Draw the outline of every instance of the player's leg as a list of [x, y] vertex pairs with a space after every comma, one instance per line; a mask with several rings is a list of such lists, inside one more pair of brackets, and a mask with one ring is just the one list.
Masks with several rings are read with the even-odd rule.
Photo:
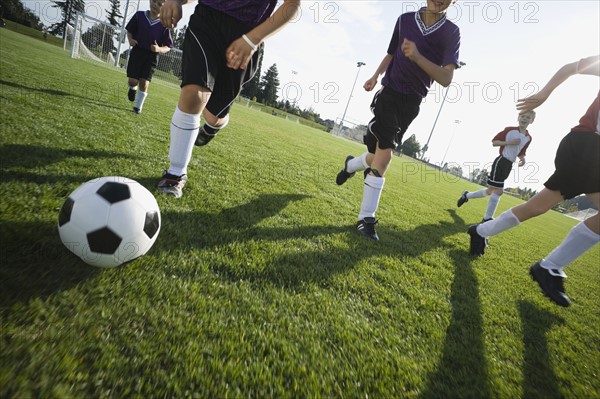
[[[533, 279], [537, 282], [544, 293], [554, 302], [562, 306], [570, 306], [570, 301], [565, 292], [563, 281], [566, 276], [563, 270], [571, 263], [599, 242], [600, 242], [600, 212], [573, 227], [559, 246], [558, 246], [546, 257], [532, 266], [530, 272]], [[600, 205], [600, 193], [595, 193], [586, 195], [594, 204], [598, 208]]]
[[494, 188], [489, 190], [490, 192], [490, 197], [487, 205], [486, 212], [484, 215], [483, 222], [492, 220], [497, 209], [499, 202], [500, 198], [503, 193], [503, 189], [499, 188]]
[[472, 192], [465, 190], [461, 195], [457, 201], [457, 207], [460, 207], [471, 199], [484, 198], [493, 194], [496, 189], [503, 186], [503, 181], [501, 182], [497, 181], [497, 178], [501, 164], [502, 156], [498, 156], [494, 161], [492, 165], [490, 173], [488, 174], [488, 178], [487, 182], [488, 186], [487, 188]]
[[148, 90], [150, 81], [145, 78], [139, 78], [138, 89], [134, 101], [133, 109], [134, 113], [139, 114], [142, 112], [143, 106], [146, 99], [148, 95]]

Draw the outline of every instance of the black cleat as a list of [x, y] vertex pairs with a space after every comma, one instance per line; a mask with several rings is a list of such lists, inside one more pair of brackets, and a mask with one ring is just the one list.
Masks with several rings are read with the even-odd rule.
[[483, 256], [486, 246], [486, 242], [485, 238], [481, 236], [477, 233], [476, 229], [478, 225], [473, 225], [468, 228], [468, 233], [470, 236], [470, 254], [474, 256]]
[[137, 92], [137, 90], [135, 89], [129, 88], [128, 93], [128, 97], [129, 101], [133, 102], [135, 99]]
[[564, 284], [564, 278], [560, 276], [551, 275], [550, 271], [541, 267], [540, 262], [538, 262], [531, 266], [530, 271], [531, 278], [536, 281], [544, 294], [546, 296], [552, 301], [560, 306], [566, 307], [570, 306], [571, 302], [565, 293]]
[[375, 230], [375, 225], [378, 223], [376, 219], [372, 217], [367, 217], [357, 223], [357, 229], [360, 234], [365, 237], [378, 241], [379, 238]]
[[457, 202], [457, 207], [461, 207], [464, 203], [468, 202], [468, 198], [467, 197], [468, 191], [465, 190], [461, 195]]
[[215, 136], [216, 138], [216, 134], [212, 135], [207, 133], [203, 127], [200, 127], [199, 132], [197, 138], [195, 142], [195, 146], [202, 146], [207, 145]]
[[336, 178], [336, 184], [339, 185], [343, 185], [347, 180], [355, 175], [355, 172], [351, 173], [350, 173], [346, 171], [348, 162], [355, 157], [351, 156], [353, 155], [349, 155], [346, 159], [344, 168], [339, 172]]
[[140, 113], [141, 115], [141, 110], [139, 108], [135, 107], [134, 106], [132, 111], [134, 112], [134, 113], [139, 115]]

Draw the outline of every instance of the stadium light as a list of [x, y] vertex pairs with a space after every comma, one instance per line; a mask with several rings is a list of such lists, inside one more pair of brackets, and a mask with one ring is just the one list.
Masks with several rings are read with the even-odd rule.
[[340, 125], [340, 133], [343, 128], [346, 115], [353, 93], [356, 83], [357, 82], [361, 67], [367, 65], [363, 62], [357, 62], [358, 71], [357, 72], [354, 83], [351, 90], [350, 96], [343, 115], [342, 118]]
[[441, 163], [440, 166], [443, 167], [445, 162], [446, 156], [451, 145], [455, 134], [458, 128], [458, 125], [462, 122], [459, 120], [454, 120], [455, 126], [452, 135], [448, 144]]
[[[428, 150], [430, 141], [440, 115], [447, 96], [450, 86], [449, 84], [445, 92], [444, 97], [442, 101], [436, 117], [426, 144], [423, 146], [421, 154], [421, 160], [424, 160], [426, 151]], [[467, 64], [461, 61], [462, 62], [459, 62], [459, 67], [463, 67]]]

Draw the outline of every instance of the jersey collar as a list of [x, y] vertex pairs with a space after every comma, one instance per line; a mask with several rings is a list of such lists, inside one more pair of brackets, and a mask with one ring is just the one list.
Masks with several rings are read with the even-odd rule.
[[424, 7], [415, 13], [415, 19], [418, 26], [421, 32], [424, 36], [430, 34], [434, 32], [442, 26], [446, 21], [446, 17], [445, 13], [436, 23], [428, 27], [427, 27], [421, 17], [421, 12], [427, 9]]

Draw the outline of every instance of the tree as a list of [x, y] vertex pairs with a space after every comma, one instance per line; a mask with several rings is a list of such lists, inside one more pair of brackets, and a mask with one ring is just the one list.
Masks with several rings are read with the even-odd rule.
[[260, 81], [261, 73], [264, 51], [261, 51], [258, 58], [258, 66], [254, 77], [244, 85], [242, 92], [241, 91], [242, 95], [250, 99], [259, 97], [260, 85]]
[[400, 149], [401, 153], [411, 157], [416, 158], [419, 153], [420, 153], [421, 149], [420, 143], [416, 140], [416, 138], [415, 133], [408, 138], [408, 139], [403, 142]]
[[485, 186], [487, 185], [488, 172], [485, 168], [483, 169], [476, 169], [472, 172], [471, 173], [471, 181], [477, 184]]
[[183, 49], [183, 44], [185, 36], [185, 32], [187, 31], [187, 26], [186, 24], [183, 28], [175, 30], [173, 36], [173, 47], [179, 49]]
[[107, 21], [108, 19], [109, 24], [113, 25], [114, 26], [120, 26], [119, 19], [123, 19], [123, 15], [120, 12], [120, 0], [109, 0], [111, 6], [110, 10], [106, 10], [104, 11], [108, 13]]
[[257, 96], [258, 101], [264, 104], [268, 105], [272, 105], [276, 104], [278, 96], [277, 91], [279, 87], [280, 82], [278, 76], [277, 64], [273, 64], [265, 73], [260, 83], [259, 92]]
[[85, 4], [84, 0], [68, 0], [60, 1], [54, 0], [53, 3], [54, 3], [53, 7], [59, 9], [62, 16], [62, 20], [50, 26], [49, 31], [51, 34], [65, 37], [67, 30], [66, 28], [68, 24], [74, 24], [74, 22], [77, 12], [83, 12], [85, 8]]
[[0, 17], [4, 18], [29, 27], [40, 30], [44, 27], [40, 22], [38, 17], [31, 11], [25, 8], [20, 0], [0, 0]]

